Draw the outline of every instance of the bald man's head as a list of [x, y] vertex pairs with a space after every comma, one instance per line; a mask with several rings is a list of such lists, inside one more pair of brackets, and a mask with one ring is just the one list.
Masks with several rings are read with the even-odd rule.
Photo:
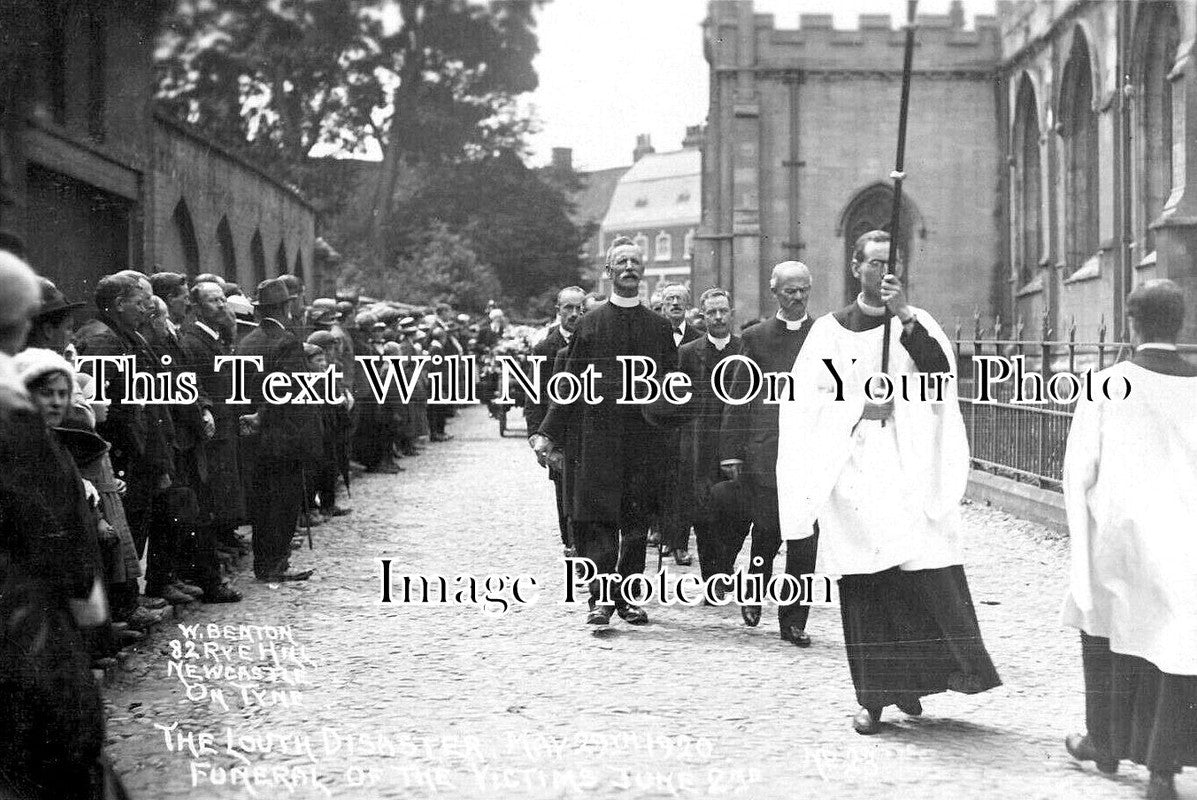
[[1179, 285], [1169, 279], [1155, 279], [1144, 283], [1131, 292], [1127, 300], [1127, 314], [1131, 318], [1134, 329], [1143, 343], [1152, 342], [1174, 343], [1177, 339], [1183, 323], [1185, 314], [1184, 294]]
[[38, 310], [41, 302], [41, 288], [36, 274], [22, 259], [7, 251], [0, 250], [0, 351], [13, 356], [22, 349], [31, 324], [32, 315]]

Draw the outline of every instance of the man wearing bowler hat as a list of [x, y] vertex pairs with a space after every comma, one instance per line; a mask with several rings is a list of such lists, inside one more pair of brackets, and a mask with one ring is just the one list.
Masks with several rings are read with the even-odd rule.
[[290, 541], [304, 502], [304, 470], [319, 464], [322, 454], [322, 435], [320, 418], [316, 406], [266, 403], [262, 390], [263, 375], [273, 372], [307, 372], [305, 353], [301, 343], [291, 329], [295, 296], [280, 279], [270, 279], [259, 283], [255, 305], [259, 326], [242, 340], [237, 355], [263, 357], [263, 372], [247, 371], [247, 393], [255, 412], [247, 419], [248, 449], [252, 454], [250, 514], [253, 530], [254, 572], [259, 581], [270, 582], [307, 580], [313, 571], [289, 572]]

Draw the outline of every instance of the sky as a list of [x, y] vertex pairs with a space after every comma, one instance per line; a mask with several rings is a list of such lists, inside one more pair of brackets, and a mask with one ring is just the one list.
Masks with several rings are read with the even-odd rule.
[[[532, 137], [530, 163], [541, 166], [549, 161], [553, 147], [572, 147], [574, 169], [586, 171], [630, 164], [637, 133], [648, 133], [658, 153], [679, 149], [686, 127], [705, 121], [708, 102], [708, 65], [703, 57], [701, 22], [706, 17], [707, 0], [551, 0], [540, 12], [537, 27], [541, 52], [535, 61], [540, 87], [525, 100], [538, 119], [542, 130]], [[904, 0], [754, 0], [757, 13], [773, 13], [777, 29], [797, 28], [799, 13], [833, 13], [837, 28], [853, 28], [860, 13], [889, 13], [897, 25], [906, 16]], [[964, 0], [967, 26], [971, 27], [973, 14], [993, 14], [994, 0]], [[951, 0], [920, 0], [919, 13], [946, 14]]]

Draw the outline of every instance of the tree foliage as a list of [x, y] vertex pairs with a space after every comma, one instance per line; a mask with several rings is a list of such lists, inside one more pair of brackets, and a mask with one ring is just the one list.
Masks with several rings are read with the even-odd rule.
[[420, 240], [421, 232], [439, 224], [463, 233], [480, 260], [492, 267], [507, 300], [520, 303], [541, 294], [579, 281], [580, 271], [579, 251], [591, 231], [574, 225], [568, 215], [572, 204], [560, 188], [528, 168], [510, 151], [480, 160], [448, 165], [436, 170], [412, 196], [396, 206], [388, 244], [390, 252], [407, 252]]
[[449, 304], [456, 309], [478, 313], [485, 311], [488, 301], [500, 297], [501, 287], [491, 268], [481, 261], [464, 237], [442, 224], [435, 225], [423, 232], [413, 247], [386, 267], [365, 267], [354, 282], [366, 294], [421, 305]]
[[515, 97], [537, 86], [532, 60], [538, 51], [533, 12], [544, 0], [178, 0], [167, 16], [158, 50], [158, 96], [165, 109], [225, 143], [250, 150], [301, 183], [309, 151], [320, 142], [351, 152], [364, 152], [370, 140], [382, 147], [385, 159], [376, 196], [375, 216], [385, 220], [402, 164], [452, 161], [501, 148], [518, 148], [528, 125], [515, 110]]

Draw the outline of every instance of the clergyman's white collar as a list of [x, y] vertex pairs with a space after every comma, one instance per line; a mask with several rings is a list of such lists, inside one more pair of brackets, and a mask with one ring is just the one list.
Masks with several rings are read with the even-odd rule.
[[788, 330], [794, 331], [800, 329], [803, 324], [809, 319], [809, 315], [805, 314], [801, 319], [794, 321], [786, 319], [779, 310], [776, 315], [776, 318], [784, 324]]
[[872, 317], [884, 316], [886, 310], [885, 306], [873, 306], [865, 302], [863, 298], [863, 294], [857, 296], [856, 303], [859, 309], [866, 315]]
[[730, 335], [719, 338], [713, 336], [708, 333], [707, 338], [711, 344], [715, 346], [716, 350], [721, 351], [730, 343]]
[[639, 296], [629, 297], [624, 297], [613, 292], [608, 299], [614, 306], [625, 308], [633, 308], [642, 304]]

